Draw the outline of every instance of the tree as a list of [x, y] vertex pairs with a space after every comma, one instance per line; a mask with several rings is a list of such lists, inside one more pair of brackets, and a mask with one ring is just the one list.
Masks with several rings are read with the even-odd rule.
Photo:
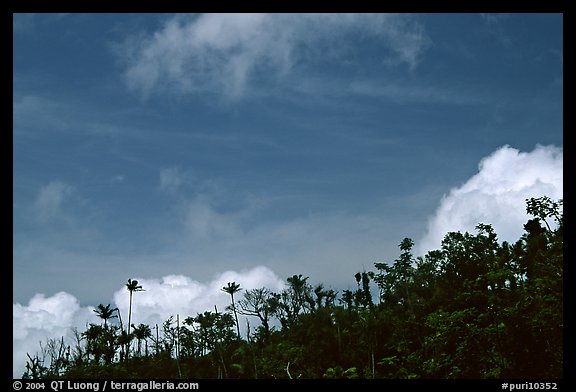
[[109, 304], [105, 306], [103, 304], [99, 304], [97, 308], [93, 310], [98, 316], [99, 317], [104, 320], [104, 328], [108, 327], [107, 326], [107, 320], [111, 319], [112, 318], [116, 318], [119, 316], [114, 315], [114, 312], [118, 310], [118, 308], [115, 308], [111, 309], [111, 305]]
[[105, 363], [107, 364], [111, 363], [115, 352], [116, 345], [118, 341], [118, 337], [116, 334], [117, 327], [110, 328], [107, 324], [107, 320], [114, 318], [119, 318], [113, 313], [117, 311], [119, 315], [118, 307], [111, 309], [111, 305], [109, 304], [105, 306], [103, 304], [99, 304], [97, 308], [93, 310], [100, 318], [104, 320], [104, 325], [99, 331], [99, 336], [97, 336], [97, 344], [99, 345], [99, 349], [104, 357]]
[[100, 362], [100, 358], [104, 355], [104, 346], [102, 343], [102, 337], [104, 332], [102, 326], [91, 323], [90, 324], [86, 331], [81, 335], [86, 339], [87, 345], [86, 351], [88, 355], [92, 354], [94, 359], [94, 363], [98, 364]]
[[311, 303], [315, 303], [311, 295], [312, 290], [311, 285], [307, 283], [308, 277], [304, 277], [300, 274], [287, 277], [288, 288], [284, 289], [281, 293], [274, 295], [274, 299], [272, 300], [276, 315], [283, 326], [291, 326], [295, 324], [301, 312], [306, 313], [311, 307]]
[[[146, 343], [146, 339], [150, 338], [152, 335], [150, 327], [147, 325], [142, 323], [137, 326], [133, 325], [132, 326], [134, 329], [133, 333], [135, 338], [137, 339], [137, 344], [138, 356], [141, 356], [141, 342], [144, 340]], [[147, 346], [147, 342], [146, 344], [146, 349], [145, 351], [147, 356], [148, 351]]]
[[235, 282], [228, 282], [226, 286], [221, 289], [223, 291], [231, 295], [231, 307], [234, 313], [237, 330], [238, 339], [240, 339], [240, 332], [238, 319], [236, 309], [234, 298], [234, 293], [236, 293], [240, 291], [241, 290], [240, 285]]
[[[133, 293], [136, 292], [140, 291], [144, 291], [144, 290], [141, 285], [138, 285], [138, 281], [136, 280], [128, 279], [128, 283], [127, 281], [126, 287], [129, 292], [130, 297], [129, 304], [129, 308], [128, 331], [128, 338], [130, 338], [131, 315], [132, 311], [132, 301]], [[126, 356], [128, 359], [129, 355], [129, 343], [127, 346], [126, 352]]]
[[[400, 256], [392, 263], [375, 263], [376, 270], [354, 274], [357, 288], [342, 291], [339, 306], [335, 306], [336, 294], [321, 283], [312, 288], [301, 274], [288, 277], [286, 288], [277, 294], [264, 287], [245, 291], [243, 299], [233, 297], [241, 288], [233, 281], [221, 289], [231, 295], [231, 312], [219, 313], [217, 309], [186, 318], [181, 328], [178, 316], [169, 316], [160, 332], [156, 323], [155, 339], [157, 356], [142, 356], [142, 345], [151, 335], [149, 326], [131, 324], [132, 293], [143, 289], [131, 278], [127, 285], [130, 295], [128, 334], [124, 331], [120, 311], [101, 304], [93, 311], [103, 320], [103, 324], [89, 324], [82, 334], [76, 332], [76, 348], [64, 345], [64, 340], [51, 339], [46, 345], [40, 344], [41, 354], [29, 355], [25, 377], [41, 378], [60, 377], [141, 377], [233, 378], [240, 377], [271, 378], [518, 378], [557, 379], [563, 376], [563, 223], [562, 202], [543, 197], [528, 199], [526, 209], [532, 218], [524, 225], [525, 233], [515, 243], [499, 242], [495, 230], [488, 224], [478, 223], [475, 233], [450, 232], [445, 235], [440, 248], [415, 259], [411, 252], [414, 242], [407, 237], [399, 244]], [[238, 314], [258, 317], [261, 323], [253, 340], [249, 327], [246, 341], [239, 338]], [[376, 305], [371, 300], [370, 279], [380, 288], [380, 301]], [[136, 337], [138, 355], [123, 355], [132, 337]], [[270, 319], [277, 316], [282, 327], [272, 329]], [[106, 324], [118, 312], [119, 326]], [[119, 347], [120, 358], [114, 357]]]
[[563, 204], [563, 200], [561, 199], [557, 202], [552, 201], [548, 196], [543, 196], [539, 198], [532, 198], [526, 199], [526, 209], [527, 213], [531, 215], [544, 222], [548, 230], [548, 232], [552, 232], [552, 230], [548, 222], [547, 223], [547, 218], [553, 218], [558, 225], [562, 226], [562, 219], [561, 215], [560, 208]]
[[267, 341], [270, 335], [270, 329], [269, 322], [270, 316], [275, 312], [275, 303], [273, 299], [273, 293], [265, 287], [260, 288], [244, 291], [244, 298], [238, 301], [239, 313], [245, 315], [257, 316], [262, 324], [264, 341]]
[[198, 313], [196, 317], [188, 317], [183, 323], [194, 328], [194, 323], [199, 326], [195, 328], [201, 355], [210, 358], [216, 371], [216, 378], [227, 378], [226, 353], [226, 349], [233, 340], [234, 334], [232, 330], [234, 323], [232, 316], [228, 313], [218, 313], [215, 306], [215, 312], [206, 311], [203, 313]]
[[358, 272], [354, 275], [357, 283], [358, 288], [354, 295], [354, 301], [356, 306], [369, 307], [373, 305], [372, 297], [369, 286], [370, 280], [370, 274], [364, 271], [363, 273]]
[[353, 306], [353, 294], [351, 290], [343, 290], [341, 298], [338, 300], [342, 303], [345, 304], [347, 309], [351, 310]]

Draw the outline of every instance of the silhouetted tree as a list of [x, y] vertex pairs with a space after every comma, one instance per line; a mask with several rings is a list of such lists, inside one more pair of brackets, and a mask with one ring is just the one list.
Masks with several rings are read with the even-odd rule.
[[112, 318], [116, 318], [119, 316], [114, 315], [114, 312], [118, 311], [118, 308], [115, 308], [111, 309], [111, 305], [109, 304], [105, 306], [103, 304], [99, 304], [97, 308], [93, 310], [100, 318], [104, 320], [104, 328], [106, 328], [107, 324], [107, 320], [111, 319]]
[[[129, 292], [130, 297], [129, 302], [129, 317], [128, 321], [127, 334], [129, 340], [131, 338], [130, 331], [131, 322], [132, 308], [132, 303], [133, 293], [136, 292], [140, 291], [144, 291], [141, 285], [138, 285], [138, 281], [136, 280], [128, 279], [128, 281], [126, 285], [126, 287]], [[129, 350], [130, 344], [128, 344], [126, 350], [126, 356], [128, 359], [129, 355]]]
[[239, 340], [240, 338], [240, 332], [238, 320], [235, 303], [234, 298], [234, 294], [240, 291], [241, 290], [240, 285], [235, 282], [228, 282], [226, 286], [221, 289], [223, 291], [231, 295], [231, 308], [234, 314], [237, 330], [237, 334]]

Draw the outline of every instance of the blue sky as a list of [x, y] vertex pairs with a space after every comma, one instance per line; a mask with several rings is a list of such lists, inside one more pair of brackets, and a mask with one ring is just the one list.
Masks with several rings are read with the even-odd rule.
[[[509, 211], [509, 202], [519, 204], [520, 224], [526, 191], [562, 196], [563, 21], [561, 14], [319, 14], [225, 15], [119, 14], [14, 14], [13, 45], [13, 302], [23, 305], [38, 293], [49, 297], [65, 291], [84, 306], [109, 303], [128, 278], [154, 279], [177, 274], [205, 283], [227, 271], [246, 272], [263, 265], [282, 280], [294, 274], [310, 275], [310, 281], [339, 289], [354, 287], [354, 273], [398, 256], [398, 245], [405, 236], [421, 243], [433, 226], [436, 231], [468, 228], [441, 226], [442, 204], [457, 198], [467, 210], [452, 211], [451, 221], [499, 219], [497, 205]], [[462, 194], [471, 187], [486, 200], [474, 207]], [[507, 176], [507, 194], [487, 192]]]

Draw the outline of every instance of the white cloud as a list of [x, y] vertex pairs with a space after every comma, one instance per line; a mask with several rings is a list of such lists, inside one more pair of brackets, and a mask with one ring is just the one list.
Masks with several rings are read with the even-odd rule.
[[[265, 286], [274, 291], [280, 291], [284, 286], [283, 280], [267, 267], [258, 266], [253, 268], [239, 271], [229, 270], [216, 275], [209, 282], [201, 282], [184, 275], [169, 275], [159, 279], [135, 277], [146, 291], [133, 293], [132, 323], [137, 324], [143, 323], [153, 326], [157, 323], [161, 326], [168, 317], [180, 315], [181, 319], [206, 311], [214, 311], [214, 307], [223, 312], [230, 303], [230, 296], [220, 290], [229, 282], [236, 281], [244, 291]], [[36, 294], [27, 305], [13, 303], [13, 377], [20, 378], [25, 370], [26, 353], [33, 355], [40, 352], [40, 342], [45, 343], [47, 339], [65, 337], [65, 344], [74, 344], [72, 328], [76, 327], [80, 332], [84, 331], [88, 323], [97, 323], [102, 322], [93, 311], [93, 306], [81, 307], [77, 298], [67, 292], [60, 292], [48, 297], [43, 294]], [[121, 287], [113, 295], [115, 306], [119, 308], [125, 326], [128, 320], [129, 296], [126, 287]]]
[[60, 292], [48, 297], [43, 294], [37, 294], [29, 301], [28, 305], [22, 305], [18, 303], [13, 304], [13, 378], [20, 378], [24, 371], [28, 353], [32, 356], [40, 351], [40, 343], [45, 344], [47, 339], [52, 338], [60, 339], [63, 335], [70, 344], [72, 340], [72, 328], [77, 327], [80, 331], [84, 331], [86, 321], [94, 322], [92, 307], [81, 307], [78, 300], [73, 296], [65, 292]]
[[[133, 293], [132, 316], [132, 323], [137, 324], [144, 323], [149, 325], [160, 324], [169, 317], [179, 314], [181, 318], [192, 316], [205, 311], [214, 311], [215, 305], [219, 312], [224, 312], [226, 307], [230, 304], [230, 295], [220, 290], [229, 282], [233, 281], [241, 285], [240, 299], [243, 291], [261, 287], [266, 287], [274, 291], [280, 291], [284, 286], [283, 280], [276, 276], [274, 272], [266, 267], [258, 266], [251, 269], [239, 271], [226, 271], [215, 276], [211, 281], [204, 283], [183, 275], [169, 275], [159, 279], [135, 278], [145, 291]], [[125, 323], [128, 321], [129, 295], [128, 290], [124, 287], [114, 293], [114, 300], [121, 312]]]
[[475, 227], [478, 223], [491, 224], [501, 241], [515, 242], [523, 234], [523, 226], [529, 218], [526, 212], [526, 198], [546, 196], [560, 200], [563, 196], [563, 149], [558, 147], [537, 145], [533, 152], [523, 152], [506, 145], [481, 160], [478, 172], [461, 186], [452, 189], [442, 200], [434, 216], [429, 220], [427, 233], [417, 244], [419, 254], [423, 254], [429, 250], [440, 248], [441, 241], [447, 232], [457, 231], [475, 233]]
[[72, 186], [59, 181], [53, 181], [41, 188], [35, 201], [33, 208], [37, 215], [37, 218], [41, 221], [47, 221], [59, 217], [62, 212], [62, 205], [72, 192], [74, 188]]
[[342, 38], [352, 35], [377, 39], [382, 50], [378, 57], [382, 64], [405, 63], [411, 70], [417, 65], [429, 42], [420, 25], [416, 23], [410, 15], [384, 14], [223, 14], [178, 15], [166, 21], [161, 29], [149, 36], [132, 37], [126, 40], [120, 52], [126, 61], [125, 77], [129, 87], [147, 96], [158, 90], [166, 89], [183, 93], [211, 93], [228, 97], [239, 97], [245, 94], [248, 86], [254, 87], [254, 75], [260, 79], [284, 76], [297, 66], [318, 61], [342, 61], [346, 59], [346, 53], [354, 48]]

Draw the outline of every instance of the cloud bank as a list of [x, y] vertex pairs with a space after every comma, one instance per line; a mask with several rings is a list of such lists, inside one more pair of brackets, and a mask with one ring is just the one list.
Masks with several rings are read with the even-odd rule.
[[[244, 291], [256, 288], [266, 287], [274, 291], [280, 291], [284, 286], [284, 282], [271, 270], [266, 267], [260, 266], [248, 270], [240, 271], [227, 271], [220, 274], [207, 283], [198, 282], [189, 277], [182, 275], [171, 275], [158, 279], [136, 278], [145, 291], [133, 293], [132, 318], [132, 323], [137, 324], [143, 323], [149, 325], [160, 324], [169, 317], [178, 314], [182, 317], [193, 316], [200, 312], [208, 310], [213, 311], [215, 305], [219, 312], [224, 312], [226, 307], [230, 304], [230, 295], [220, 290], [229, 282], [239, 283], [242, 289], [239, 296], [242, 296]], [[124, 286], [114, 293], [114, 301], [127, 323], [129, 304], [129, 294]]]
[[301, 65], [312, 62], [325, 61], [333, 63], [350, 61], [347, 56], [353, 48], [347, 47], [341, 37], [353, 35], [378, 41], [380, 52], [374, 57], [384, 65], [404, 64], [413, 70], [430, 42], [412, 15], [384, 14], [220, 14], [178, 15], [166, 20], [162, 27], [153, 33], [133, 36], [120, 45], [126, 68], [124, 74], [129, 87], [145, 96], [167, 89], [181, 93], [211, 93], [234, 99], [245, 94], [248, 86], [253, 85], [253, 76], [273, 78], [283, 77]]
[[[188, 257], [209, 260], [233, 261], [239, 270], [229, 270], [214, 275], [210, 281], [203, 282], [182, 274], [167, 275], [158, 279], [136, 274], [132, 278], [138, 280], [145, 290], [134, 294], [132, 322], [138, 324], [159, 325], [169, 317], [178, 314], [183, 318], [208, 310], [224, 311], [230, 300], [229, 295], [219, 290], [229, 282], [236, 281], [245, 290], [265, 286], [277, 292], [284, 287], [284, 281], [269, 268], [261, 266], [241, 269], [252, 262], [267, 263], [275, 266], [282, 275], [304, 272], [317, 279], [322, 270], [332, 269], [357, 271], [364, 261], [368, 269], [382, 250], [374, 233], [380, 234], [390, 231], [382, 226], [382, 218], [363, 216], [332, 216], [314, 215], [277, 226], [266, 224], [250, 229], [246, 222], [257, 209], [254, 205], [246, 207], [240, 212], [221, 213], [202, 196], [184, 201], [182, 218], [188, 243], [193, 244]], [[523, 232], [523, 225], [528, 218], [525, 212], [525, 198], [547, 195], [555, 200], [563, 197], [563, 152], [561, 147], [538, 145], [532, 152], [523, 152], [505, 145], [480, 161], [478, 172], [463, 184], [452, 189], [442, 200], [434, 215], [430, 218], [425, 236], [416, 242], [418, 255], [437, 248], [448, 231], [473, 231], [477, 223], [491, 223], [501, 240], [516, 241]], [[49, 296], [37, 294], [26, 304], [13, 303], [13, 375], [18, 378], [23, 374], [27, 351], [32, 355], [39, 350], [39, 342], [64, 336], [68, 344], [73, 343], [72, 328], [85, 329], [87, 323], [100, 323], [91, 306], [81, 306], [77, 298], [65, 291]], [[59, 206], [70, 190], [61, 184], [55, 183], [43, 188], [36, 202], [49, 210]], [[160, 188], [172, 194], [186, 183], [181, 173], [175, 170], [167, 170], [160, 177]], [[125, 287], [120, 287], [112, 294], [112, 301], [102, 301], [120, 309], [124, 322], [127, 322], [129, 296]], [[308, 271], [295, 270], [287, 260], [309, 260]], [[207, 276], [203, 266], [198, 266], [198, 276]], [[252, 255], [250, 260], [244, 260], [242, 255]], [[320, 250], [317, 244], [330, 244]], [[334, 261], [350, 259], [350, 263]], [[245, 330], [245, 324], [241, 320], [241, 329]], [[320, 260], [331, 260], [328, 265]], [[348, 227], [345, 232], [337, 228]]]
[[93, 307], [81, 307], [79, 301], [71, 294], [64, 292], [59, 292], [47, 298], [44, 294], [36, 294], [26, 306], [18, 303], [13, 304], [13, 378], [21, 378], [24, 371], [28, 352], [31, 356], [40, 351], [40, 341], [44, 346], [47, 338], [59, 339], [63, 336], [70, 345], [73, 341], [72, 329], [77, 328], [83, 332], [87, 321], [94, 321]]
[[[261, 265], [251, 269], [236, 271], [230, 270], [217, 275], [209, 282], [200, 282], [183, 275], [170, 275], [159, 279], [135, 277], [146, 291], [134, 293], [132, 312], [132, 324], [144, 323], [153, 326], [158, 323], [161, 328], [162, 323], [171, 316], [180, 315], [181, 319], [206, 311], [214, 311], [214, 307], [223, 312], [230, 303], [230, 295], [220, 290], [229, 282], [235, 281], [241, 285], [242, 291], [262, 287], [266, 287], [278, 292], [284, 288], [284, 282], [271, 270]], [[25, 370], [26, 352], [33, 356], [40, 351], [40, 341], [44, 346], [47, 339], [64, 337], [66, 344], [75, 345], [72, 328], [77, 328], [81, 332], [85, 330], [88, 323], [102, 323], [94, 312], [95, 306], [81, 306], [77, 298], [71, 294], [64, 292], [59, 292], [49, 297], [43, 294], [36, 294], [26, 306], [19, 303], [13, 304], [13, 378], [20, 378]], [[125, 324], [128, 319], [129, 297], [126, 287], [121, 287], [113, 295], [112, 307], [118, 307]], [[241, 325], [241, 331], [245, 331], [245, 325]]]
[[480, 161], [478, 172], [462, 185], [454, 188], [443, 197], [438, 208], [429, 221], [426, 234], [417, 244], [418, 254], [423, 254], [430, 250], [439, 248], [446, 233], [456, 231], [475, 233], [475, 227], [478, 223], [491, 224], [499, 236], [499, 240], [513, 242], [519, 239], [523, 232], [523, 226], [529, 218], [526, 212], [526, 198], [546, 196], [560, 200], [563, 196], [563, 151], [561, 147], [537, 145], [532, 152], [521, 152], [517, 149], [505, 145]]

